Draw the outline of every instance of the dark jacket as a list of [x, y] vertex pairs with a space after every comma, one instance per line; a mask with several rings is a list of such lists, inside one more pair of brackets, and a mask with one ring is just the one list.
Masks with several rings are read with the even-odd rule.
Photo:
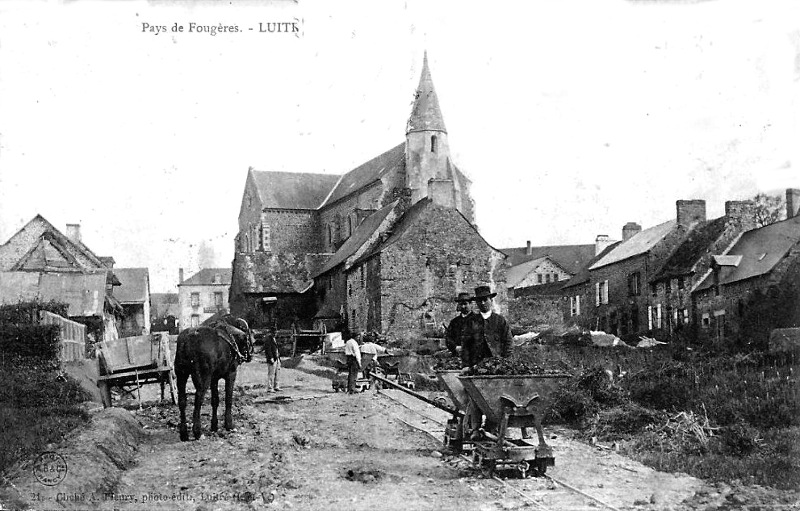
[[273, 335], [267, 335], [265, 339], [265, 349], [264, 347], [267, 363], [274, 363], [279, 357], [278, 345]]
[[460, 314], [453, 319], [448, 326], [446, 332], [446, 348], [454, 355], [456, 355], [456, 346], [462, 346], [462, 350], [470, 331], [470, 323], [472, 319], [473, 313], [469, 313], [465, 317]]
[[511, 355], [512, 347], [512, 335], [509, 325], [504, 317], [496, 313], [492, 312], [491, 316], [486, 320], [478, 313], [473, 314], [471, 318], [469, 335], [466, 343], [462, 348], [462, 356], [465, 366], [473, 366], [485, 358], [494, 357], [507, 357]]

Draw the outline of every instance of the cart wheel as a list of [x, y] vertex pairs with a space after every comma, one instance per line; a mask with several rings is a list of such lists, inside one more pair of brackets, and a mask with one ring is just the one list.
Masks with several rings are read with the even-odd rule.
[[528, 472], [530, 468], [530, 466], [528, 462], [524, 460], [523, 460], [518, 463], [516, 467], [520, 474], [521, 478], [525, 479], [528, 475]]

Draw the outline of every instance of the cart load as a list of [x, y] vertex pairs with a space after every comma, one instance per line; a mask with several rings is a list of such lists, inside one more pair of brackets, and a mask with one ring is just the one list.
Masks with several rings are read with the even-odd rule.
[[[541, 420], [557, 389], [571, 376], [562, 372], [544, 371], [540, 374], [462, 376], [458, 377], [468, 395], [486, 418], [485, 439], [474, 442], [475, 461], [481, 469], [489, 473], [499, 466], [514, 466], [525, 478], [532, 465], [539, 473], [544, 473], [547, 466], [555, 465], [552, 451], [546, 443], [541, 424]], [[536, 427], [539, 444], [535, 447], [524, 439], [507, 439], [507, 431], [509, 427]]]

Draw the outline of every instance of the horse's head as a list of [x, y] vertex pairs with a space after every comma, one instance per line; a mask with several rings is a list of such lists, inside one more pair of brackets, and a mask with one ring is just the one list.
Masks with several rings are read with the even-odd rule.
[[237, 344], [244, 358], [244, 362], [251, 362], [254, 351], [254, 338], [251, 330], [248, 324], [244, 319], [231, 316], [228, 317], [227, 322], [236, 328], [242, 331], [243, 334], [242, 339], [237, 339]]

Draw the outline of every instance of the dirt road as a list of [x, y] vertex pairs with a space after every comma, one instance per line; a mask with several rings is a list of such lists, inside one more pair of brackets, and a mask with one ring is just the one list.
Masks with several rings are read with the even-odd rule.
[[117, 509], [121, 510], [336, 509], [463, 509], [492, 510], [525, 508], [558, 510], [603, 509], [715, 509], [682, 503], [697, 492], [712, 494], [715, 490], [688, 476], [660, 473], [606, 450], [575, 441], [566, 430], [546, 430], [557, 459], [547, 474], [585, 493], [576, 493], [543, 477], [509, 478], [504, 482], [484, 477], [463, 459], [446, 453], [439, 440], [448, 414], [398, 391], [370, 391], [352, 396], [332, 391], [330, 379], [320, 376], [327, 370], [306, 359], [296, 370], [282, 369], [282, 393], [267, 393], [263, 385], [267, 366], [258, 359], [240, 368], [234, 411], [235, 432], [208, 433], [210, 411], [206, 405], [203, 416], [205, 436], [200, 441], [180, 442], [177, 431], [178, 417], [177, 406], [151, 404], [132, 412], [145, 431], [132, 464], [126, 466], [114, 487], [72, 495], [67, 487], [58, 489], [35, 509]]

